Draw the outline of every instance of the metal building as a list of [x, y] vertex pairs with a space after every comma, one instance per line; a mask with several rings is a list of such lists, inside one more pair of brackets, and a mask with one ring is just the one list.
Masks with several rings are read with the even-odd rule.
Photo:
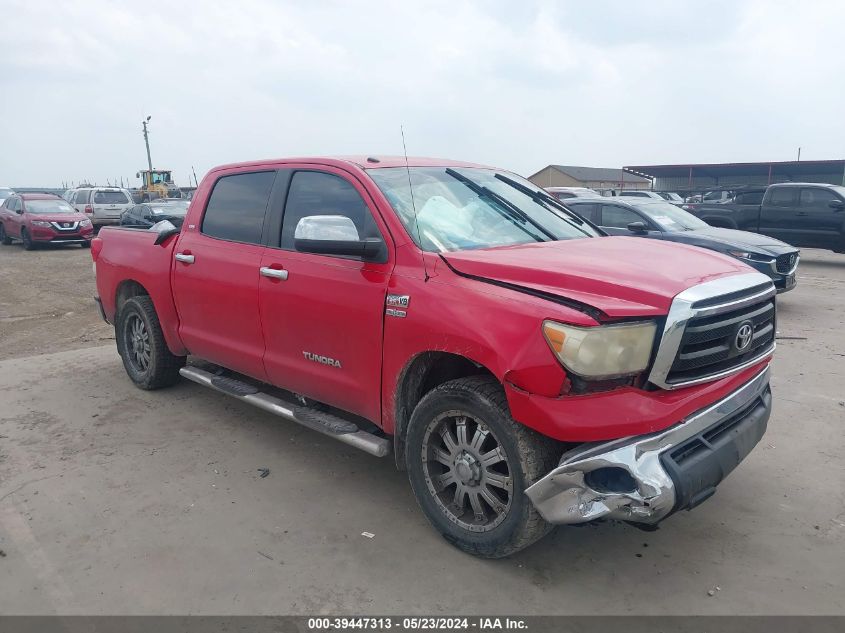
[[651, 182], [649, 178], [633, 174], [622, 169], [558, 165], [550, 165], [528, 177], [528, 180], [541, 187], [587, 187], [603, 193], [615, 192], [621, 189], [651, 189]]
[[626, 166], [622, 168], [630, 175], [653, 179], [653, 189], [659, 191], [670, 191], [689, 195], [715, 189], [751, 185], [766, 185], [779, 182], [815, 182], [841, 185], [845, 184], [845, 160], [800, 161], [704, 164], [654, 165]]

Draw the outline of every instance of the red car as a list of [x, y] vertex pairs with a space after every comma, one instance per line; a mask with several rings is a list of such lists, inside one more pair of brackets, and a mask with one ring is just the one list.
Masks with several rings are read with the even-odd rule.
[[6, 199], [0, 209], [0, 244], [9, 245], [15, 239], [20, 240], [26, 250], [32, 250], [37, 244], [78, 244], [84, 248], [89, 247], [94, 233], [93, 225], [85, 215], [76, 211], [72, 206], [60, 197], [50, 194], [36, 194], [16, 194]]
[[[185, 378], [378, 456], [394, 455], [427, 518], [449, 542], [473, 554], [498, 558], [523, 548], [547, 533], [552, 525], [618, 519], [649, 526], [704, 502], [763, 437], [772, 406], [768, 367], [775, 347], [775, 289], [770, 279], [730, 256], [687, 245], [609, 236], [525, 179], [503, 170], [444, 160], [365, 157], [289, 159], [228, 165], [212, 170], [201, 183], [180, 229], [164, 221], [146, 229], [104, 227], [92, 245], [101, 315], [115, 326], [117, 347], [129, 378], [141, 389], [161, 389]], [[344, 486], [342, 472], [330, 484]]]

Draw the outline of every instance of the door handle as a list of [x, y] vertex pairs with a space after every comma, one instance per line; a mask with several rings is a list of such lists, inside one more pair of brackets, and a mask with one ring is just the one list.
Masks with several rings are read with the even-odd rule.
[[191, 254], [181, 253], [175, 253], [175, 259], [180, 262], [187, 264], [193, 264], [195, 260], [195, 256]]
[[260, 267], [260, 275], [266, 277], [281, 280], [288, 280], [288, 271], [286, 270], [267, 267]]

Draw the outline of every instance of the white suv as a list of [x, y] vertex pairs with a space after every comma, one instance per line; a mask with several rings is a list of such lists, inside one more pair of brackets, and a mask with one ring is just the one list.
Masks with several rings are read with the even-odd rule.
[[128, 190], [115, 187], [85, 187], [76, 189], [69, 193], [67, 200], [78, 211], [87, 214], [94, 225], [99, 226], [110, 224], [119, 224], [121, 216], [124, 212], [135, 205], [131, 195]]

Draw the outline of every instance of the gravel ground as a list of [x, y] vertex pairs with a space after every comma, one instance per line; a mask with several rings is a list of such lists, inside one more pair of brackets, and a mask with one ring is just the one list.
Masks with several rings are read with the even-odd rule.
[[89, 253], [75, 249], [25, 253], [15, 246], [0, 248], [0, 528], [0, 613], [171, 614], [321, 613], [564, 614], [845, 614], [845, 256], [819, 251], [806, 251], [796, 290], [780, 298], [780, 343], [774, 367], [775, 410], [766, 437], [712, 498], [695, 511], [674, 516], [652, 534], [618, 523], [559, 529], [537, 545], [507, 560], [485, 561], [462, 555], [432, 532], [416, 505], [404, 474], [396, 472], [390, 460], [377, 459], [188, 382], [152, 394], [135, 389], [125, 377], [109, 329], [96, 315]]

